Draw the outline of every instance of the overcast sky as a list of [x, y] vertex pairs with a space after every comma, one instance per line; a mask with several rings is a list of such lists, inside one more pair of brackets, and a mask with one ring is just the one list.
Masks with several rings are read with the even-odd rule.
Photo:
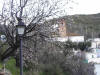
[[[72, 0], [76, 3], [71, 3], [70, 1], [69, 6], [70, 7], [73, 9], [68, 8], [70, 9], [66, 9], [68, 15], [69, 13], [70, 15], [77, 14], [93, 14], [100, 13], [100, 0]], [[0, 9], [1, 11], [2, 4], [2, 0], [0, 0]]]
[[100, 13], [100, 0], [74, 0], [75, 3], [70, 3], [69, 5], [73, 7], [73, 9], [69, 9], [68, 14], [91, 14]]

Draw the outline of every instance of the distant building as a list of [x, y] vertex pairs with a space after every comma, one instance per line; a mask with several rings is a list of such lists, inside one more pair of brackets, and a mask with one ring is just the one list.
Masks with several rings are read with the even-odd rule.
[[91, 48], [100, 48], [100, 38], [93, 38], [95, 39], [91, 40]]
[[71, 37], [65, 36], [67, 37], [55, 37], [51, 39], [54, 41], [56, 41], [65, 42], [69, 40], [73, 42], [84, 42], [84, 36], [69, 36]]
[[59, 23], [59, 29], [58, 27], [59, 31], [59, 36], [62, 37], [66, 37], [68, 33], [67, 27], [66, 24], [64, 20], [61, 20]]
[[96, 53], [99, 58], [100, 56], [100, 38], [96, 38], [92, 39], [90, 39], [86, 40], [91, 42], [91, 45], [90, 50], [94, 53]]
[[53, 41], [57, 41], [64, 42], [69, 40], [73, 42], [84, 42], [84, 36], [82, 36], [76, 33], [73, 33], [69, 32], [68, 27], [67, 29], [67, 25], [64, 19], [60, 19], [62, 20], [58, 20], [58, 22], [55, 22], [58, 24], [54, 24], [53, 28], [54, 26], [54, 29], [57, 29], [57, 32], [52, 32], [53, 34], [52, 33], [53, 38], [52, 39]]

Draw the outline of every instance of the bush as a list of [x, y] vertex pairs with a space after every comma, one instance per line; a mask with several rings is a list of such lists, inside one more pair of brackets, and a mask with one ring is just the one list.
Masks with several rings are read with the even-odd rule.
[[81, 42], [79, 43], [78, 44], [78, 48], [83, 51], [90, 47], [91, 46], [91, 42]]
[[91, 42], [78, 42], [80, 43], [75, 42], [67, 41], [65, 45], [65, 49], [70, 49], [74, 48], [75, 50], [80, 49], [82, 51], [83, 51], [90, 47], [91, 46]]
[[[69, 58], [65, 61], [67, 62], [63, 64], [62, 67], [64, 71], [64, 73], [66, 73], [66, 75], [67, 75], [67, 74], [70, 75], [95, 75], [94, 72], [94, 64], [86, 63], [85, 64], [84, 60], [79, 57], [75, 56], [71, 57], [73, 58]], [[68, 73], [69, 73], [70, 74], [68, 74]]]
[[42, 67], [42, 71], [41, 75], [64, 75], [64, 73], [61, 67], [62, 66], [60, 66], [56, 64], [47, 64]]

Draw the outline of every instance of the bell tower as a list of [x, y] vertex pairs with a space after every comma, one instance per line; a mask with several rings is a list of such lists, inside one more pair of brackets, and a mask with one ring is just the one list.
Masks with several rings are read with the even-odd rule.
[[59, 36], [62, 37], [66, 37], [67, 35], [67, 28], [66, 23], [64, 19], [63, 19], [59, 21]]

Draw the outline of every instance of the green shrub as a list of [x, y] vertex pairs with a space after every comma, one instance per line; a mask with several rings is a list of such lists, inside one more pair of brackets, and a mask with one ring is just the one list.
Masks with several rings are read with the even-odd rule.
[[19, 68], [17, 66], [16, 68], [15, 59], [11, 58], [11, 59], [4, 63], [2, 61], [0, 64], [0, 68], [4, 67], [3, 66], [3, 64], [5, 64], [5, 68], [11, 72], [12, 74], [13, 75], [19, 75]]
[[19, 75], [19, 69], [20, 68], [16, 67], [16, 64], [15, 59], [11, 58], [6, 64], [6, 68], [13, 74], [11, 75]]
[[44, 64], [44, 67], [43, 65], [41, 75], [64, 75], [63, 69], [61, 68], [62, 67], [57, 64]]

